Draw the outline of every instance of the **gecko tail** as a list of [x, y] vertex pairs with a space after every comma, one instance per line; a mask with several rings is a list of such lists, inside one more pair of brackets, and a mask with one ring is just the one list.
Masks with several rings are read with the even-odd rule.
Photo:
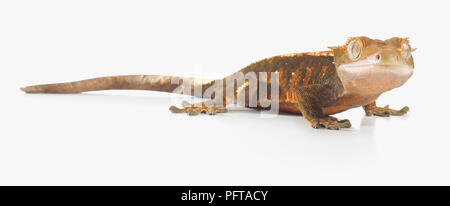
[[191, 85], [194, 83], [193, 89], [197, 86], [207, 86], [204, 84], [199, 84], [195, 85], [194, 82], [194, 78], [186, 78], [170, 76], [156, 75], [127, 75], [123, 76], [113, 76], [96, 78], [64, 83], [48, 84], [37, 85], [20, 88], [23, 91], [27, 93], [79, 93], [91, 91], [108, 90], [145, 90], [167, 92], [173, 92], [179, 85], [183, 84], [183, 81], [191, 81]]

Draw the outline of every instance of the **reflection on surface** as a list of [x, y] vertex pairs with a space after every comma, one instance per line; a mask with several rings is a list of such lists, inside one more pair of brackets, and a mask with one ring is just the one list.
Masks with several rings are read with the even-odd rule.
[[[127, 122], [123, 122], [119, 124], [137, 124], [141, 121], [145, 122], [142, 133], [147, 132], [151, 129], [170, 136], [179, 136], [184, 138], [175, 142], [183, 142], [188, 151], [199, 146], [200, 151], [207, 150], [209, 154], [220, 160], [223, 155], [229, 156], [233, 154], [239, 154], [255, 162], [265, 163], [298, 172], [339, 170], [345, 172], [350, 169], [364, 168], [375, 164], [377, 159], [377, 148], [375, 142], [375, 132], [376, 122], [379, 117], [367, 117], [359, 110], [353, 112], [336, 115], [339, 119], [347, 118], [352, 122], [353, 128], [336, 131], [323, 129], [313, 129], [301, 116], [283, 113], [273, 118], [261, 118], [260, 111], [236, 107], [230, 107], [230, 113], [216, 116], [202, 115], [191, 117], [186, 115], [172, 114], [168, 111], [170, 98], [154, 96], [155, 95], [142, 96], [140, 92], [138, 96], [109, 94], [44, 95], [27, 95], [26, 98], [37, 99], [45, 99], [57, 105], [74, 105], [62, 100], [69, 100], [76, 103], [80, 109], [85, 108], [84, 104], [90, 105], [88, 108], [110, 105], [110, 111], [123, 112], [128, 111], [124, 108], [134, 107], [133, 111], [145, 111], [139, 113], [146, 118]], [[154, 141], [164, 141], [161, 135], [152, 134], [148, 139]], [[176, 130], [171, 129], [175, 125], [179, 128]], [[121, 116], [127, 117], [125, 113]]]
[[[377, 156], [377, 148], [374, 140], [375, 136], [375, 125], [376, 117], [367, 117], [362, 114], [358, 114], [363, 117], [358, 121], [353, 118], [350, 119], [354, 126], [350, 129], [337, 131], [321, 129], [313, 129], [300, 117], [293, 117], [280, 115], [275, 121], [270, 128], [282, 129], [282, 133], [289, 136], [281, 136], [277, 137], [276, 146], [271, 145], [266, 148], [273, 151], [266, 151], [267, 155], [266, 158], [278, 161], [280, 165], [285, 167], [290, 164], [291, 170], [302, 170], [302, 172], [313, 171], [322, 171], [339, 170], [344, 173], [349, 169], [358, 169], [370, 167], [376, 164]], [[307, 169], [302, 165], [309, 165]]]

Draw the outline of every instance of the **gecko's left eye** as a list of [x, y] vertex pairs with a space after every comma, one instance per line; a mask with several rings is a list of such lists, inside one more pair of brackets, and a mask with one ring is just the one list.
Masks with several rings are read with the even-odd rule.
[[402, 57], [404, 60], [408, 60], [410, 58], [412, 49], [411, 48], [409, 44], [407, 43], [403, 43], [401, 49], [401, 53]]
[[347, 49], [348, 55], [351, 60], [354, 61], [358, 60], [361, 56], [362, 51], [362, 47], [361, 43], [357, 40], [353, 40], [348, 44]]

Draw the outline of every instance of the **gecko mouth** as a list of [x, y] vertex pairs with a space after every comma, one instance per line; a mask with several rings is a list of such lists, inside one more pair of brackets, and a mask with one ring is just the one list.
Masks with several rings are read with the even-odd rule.
[[387, 63], [369, 63], [361, 64], [354, 63], [350, 64], [340, 65], [348, 69], [365, 69], [370, 68], [387, 69], [391, 69], [396, 70], [401, 69], [405, 69], [409, 70], [410, 69], [412, 70], [413, 68], [408, 65], [403, 64]]
[[364, 65], [361, 64], [357, 65], [342, 65], [337, 69], [338, 75], [342, 82], [344, 87], [347, 92], [356, 93], [380, 93], [399, 87], [405, 83], [410, 77], [413, 73], [413, 68], [407, 65], [391, 64], [376, 64]]
[[385, 74], [388, 75], [399, 75], [403, 74], [407, 75], [413, 72], [413, 68], [407, 65], [396, 64], [382, 63], [378, 63], [376, 64], [368, 64], [350, 65], [352, 64], [346, 65], [341, 65], [341, 69], [339, 70], [345, 70], [352, 73], [357, 74], [361, 74], [377, 72], [387, 73]]

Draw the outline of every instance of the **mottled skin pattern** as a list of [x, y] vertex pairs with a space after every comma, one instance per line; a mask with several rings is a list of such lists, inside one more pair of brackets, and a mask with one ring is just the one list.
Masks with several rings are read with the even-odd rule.
[[[298, 98], [299, 92], [303, 92], [305, 88], [311, 88], [315, 85], [328, 85], [334, 91], [313, 96], [323, 96], [324, 98], [320, 100], [323, 106], [330, 106], [336, 103], [330, 95], [340, 92], [343, 88], [336, 73], [333, 63], [333, 55], [329, 52], [318, 52], [316, 53], [305, 53], [273, 57], [254, 63], [241, 70], [244, 74], [250, 71], [257, 72], [277, 72], [279, 75], [280, 96], [279, 97], [280, 111], [301, 114], [301, 109], [298, 105], [299, 97]], [[308, 98], [307, 99], [315, 98], [314, 97]]]
[[[366, 37], [352, 37], [344, 46], [332, 47], [330, 51], [303, 53], [271, 57], [254, 63], [238, 71], [244, 73], [276, 72], [279, 76], [279, 111], [300, 114], [310, 123], [313, 128], [325, 128], [332, 129], [349, 128], [352, 124], [347, 120], [339, 120], [329, 115], [335, 114], [351, 108], [362, 106], [368, 116], [375, 115], [379, 116], [402, 115], [408, 112], [409, 108], [405, 107], [400, 110], [389, 109], [388, 107], [377, 107], [375, 101], [381, 93], [402, 85], [412, 73], [413, 63], [408, 39], [395, 37], [384, 41], [371, 39]], [[67, 83], [40, 85], [22, 88], [26, 93], [76, 93], [88, 91], [111, 89], [138, 89], [171, 92], [178, 86], [171, 83], [173, 77], [169, 76], [145, 75], [106, 77]], [[171, 111], [175, 113], [186, 113], [193, 115], [204, 113], [213, 114], [227, 112], [226, 105], [235, 102], [238, 94], [244, 91], [246, 97], [244, 106], [249, 107], [249, 97], [254, 96], [259, 98], [258, 93], [259, 88], [250, 86], [249, 81], [244, 81], [244, 84], [227, 85], [225, 78], [201, 84], [197, 84], [191, 89], [201, 87], [202, 94], [217, 81], [222, 81], [224, 95], [227, 87], [231, 87], [234, 92], [234, 98], [228, 94], [222, 99], [217, 98], [213, 95], [211, 100], [198, 104], [183, 103], [184, 108], [170, 107]], [[262, 108], [260, 98], [257, 102], [256, 108]], [[266, 82], [270, 88], [271, 81], [270, 77]], [[269, 88], [268, 95], [269, 100], [271, 96]], [[219, 92], [216, 88], [213, 92]]]

